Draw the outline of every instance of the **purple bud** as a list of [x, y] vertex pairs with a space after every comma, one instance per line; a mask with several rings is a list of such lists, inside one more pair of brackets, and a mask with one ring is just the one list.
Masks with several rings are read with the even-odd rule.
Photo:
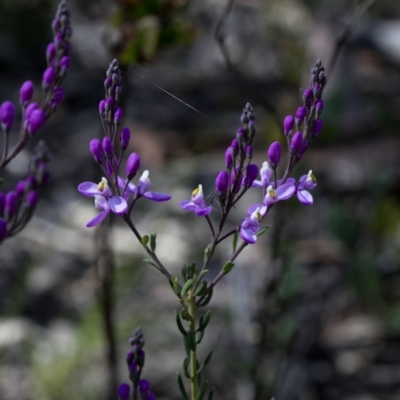
[[92, 139], [90, 142], [89, 148], [96, 162], [101, 163], [102, 161], [103, 152], [103, 148], [101, 143], [100, 140], [96, 139]]
[[302, 123], [305, 117], [307, 112], [305, 107], [303, 106], [301, 106], [296, 110], [295, 119], [296, 117], [296, 121], [300, 121], [300, 123]]
[[40, 182], [40, 184], [44, 186], [45, 185], [49, 183], [51, 176], [49, 172], [47, 171], [43, 171], [42, 176]]
[[10, 220], [12, 218], [16, 211], [17, 207], [17, 196], [15, 192], [11, 191], [6, 194], [5, 199], [5, 213], [6, 219]]
[[64, 97], [64, 89], [61, 87], [58, 86], [53, 88], [53, 92], [52, 107], [55, 109], [62, 101]]
[[137, 370], [137, 366], [136, 362], [133, 361], [133, 362], [129, 364], [129, 371], [133, 373], [135, 373]]
[[28, 205], [28, 207], [32, 209], [35, 208], [38, 202], [38, 193], [35, 191], [30, 191], [28, 194], [26, 201]]
[[123, 113], [121, 108], [119, 107], [118, 107], [115, 112], [114, 115], [114, 122], [117, 127], [120, 124], [123, 117]]
[[293, 128], [294, 126], [294, 120], [293, 116], [289, 115], [285, 117], [283, 125], [284, 129], [284, 132], [286, 136], [290, 136]]
[[141, 394], [144, 394], [149, 391], [150, 387], [149, 381], [145, 379], [141, 379], [139, 382], [139, 389]]
[[7, 231], [7, 223], [3, 220], [5, 219], [0, 218], [0, 242], [3, 241], [6, 237], [8, 232]]
[[13, 123], [15, 114], [15, 108], [13, 103], [9, 101], [6, 101], [1, 104], [0, 109], [0, 120], [2, 128], [7, 134], [12, 128]]
[[304, 138], [300, 151], [299, 149], [299, 154], [301, 155], [307, 150], [308, 146], [308, 141], [305, 139]]
[[35, 177], [33, 175], [29, 175], [26, 179], [26, 187], [28, 190], [36, 188], [37, 184]]
[[225, 171], [220, 171], [217, 176], [215, 182], [216, 191], [220, 194], [226, 193], [228, 189], [229, 177], [228, 173]]
[[105, 154], [107, 158], [112, 158], [114, 154], [114, 149], [113, 144], [110, 138], [108, 137], [104, 137], [102, 142], [102, 146]]
[[239, 176], [237, 179], [238, 170], [239, 172], [239, 168], [238, 166], [233, 170], [231, 172], [231, 178], [232, 192], [235, 193], [239, 192], [241, 185], [243, 177], [241, 172]]
[[319, 134], [323, 127], [323, 121], [320, 119], [316, 119], [314, 122], [313, 127], [311, 133], [311, 135], [314, 139]]
[[310, 89], [306, 89], [303, 94], [303, 99], [304, 105], [308, 108], [310, 107], [313, 101], [313, 91]]
[[231, 168], [233, 163], [233, 159], [232, 154], [234, 150], [232, 147], [228, 147], [225, 153], [225, 163], [227, 168], [229, 169]]
[[137, 361], [139, 366], [142, 367], [144, 366], [145, 358], [145, 354], [144, 350], [140, 349], [137, 353]]
[[118, 396], [119, 400], [129, 400], [130, 391], [130, 387], [128, 384], [124, 383], [121, 383], [118, 389]]
[[296, 132], [293, 137], [291, 141], [291, 149], [294, 153], [295, 152], [299, 151], [302, 147], [303, 143], [303, 139], [302, 134], [301, 132]]
[[114, 104], [115, 103], [113, 98], [111, 97], [110, 97], [106, 99], [105, 104], [105, 109], [107, 112], [111, 109], [113, 108]]
[[30, 81], [25, 81], [21, 87], [20, 92], [20, 102], [21, 106], [25, 108], [30, 102], [33, 96], [34, 88], [33, 83]]
[[128, 127], [124, 127], [126, 128], [123, 128], [120, 134], [120, 141], [121, 149], [125, 151], [128, 146], [130, 141], [131, 135], [130, 129]]
[[132, 363], [134, 359], [134, 355], [132, 351], [129, 351], [126, 355], [126, 361], [128, 365], [128, 366]]
[[43, 74], [42, 81], [42, 86], [45, 91], [54, 81], [56, 77], [54, 68], [50, 66], [50, 67], [47, 68]]
[[101, 117], [104, 115], [105, 111], [105, 100], [101, 100], [99, 103], [99, 113]]
[[33, 110], [30, 116], [28, 123], [28, 131], [32, 137], [42, 126], [43, 126], [46, 120], [46, 116], [44, 112], [44, 111], [39, 108]]
[[60, 69], [59, 75], [62, 77], [65, 76], [66, 73], [69, 68], [70, 64], [70, 60], [69, 56], [63, 56], [60, 61], [59, 65]]
[[104, 86], [106, 90], [107, 89], [111, 88], [112, 84], [112, 79], [110, 78], [106, 78], [104, 82]]
[[56, 51], [55, 46], [53, 42], [52, 42], [48, 44], [46, 51], [46, 57], [47, 63], [49, 66], [53, 63], [52, 62], [54, 59]]
[[322, 94], [322, 87], [319, 85], [315, 85], [314, 88], [313, 93], [314, 91], [314, 95], [316, 99], [320, 99]]
[[271, 144], [268, 150], [268, 156], [271, 162], [272, 166], [272, 168], [276, 168], [280, 161], [281, 155], [281, 147], [280, 143], [276, 141]]
[[323, 110], [324, 103], [323, 102], [320, 98], [316, 103], [315, 105], [316, 113], [317, 116], [320, 116]]
[[146, 400], [155, 400], [155, 396], [154, 393], [150, 392], [149, 392], [147, 396]]
[[245, 182], [245, 186], [250, 187], [254, 181], [257, 177], [259, 170], [258, 166], [254, 164], [250, 164], [247, 166], [246, 173]]
[[15, 192], [16, 192], [18, 198], [19, 198], [23, 197], [25, 193], [26, 183], [24, 180], [20, 180], [17, 184], [15, 188]]
[[245, 149], [245, 153], [247, 158], [250, 159], [252, 158], [253, 152], [253, 147], [251, 145], [247, 145]]
[[234, 155], [237, 155], [239, 148], [239, 144], [237, 139], [234, 139], [231, 144], [231, 147], [234, 151]]
[[237, 130], [236, 136], [238, 143], [240, 143], [244, 140], [245, 136], [245, 132], [244, 127], [243, 129], [242, 127]]
[[36, 102], [29, 104], [27, 108], [26, 107], [25, 115], [25, 119], [28, 120], [29, 120], [33, 111], [39, 108], [39, 106]]
[[131, 153], [128, 158], [126, 165], [126, 175], [129, 180], [131, 180], [136, 174], [140, 167], [140, 157], [139, 155], [135, 153]]
[[0, 192], [0, 216], [2, 216], [4, 212], [5, 200], [5, 194], [2, 192]]

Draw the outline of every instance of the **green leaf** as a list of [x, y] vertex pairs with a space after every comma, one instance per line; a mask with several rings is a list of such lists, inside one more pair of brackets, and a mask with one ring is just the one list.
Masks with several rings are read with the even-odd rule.
[[178, 279], [175, 275], [175, 277], [172, 277], [172, 281], [173, 289], [176, 294], [179, 294], [179, 284]]
[[189, 363], [190, 365], [190, 361], [189, 357], [186, 357], [183, 362], [183, 368], [186, 378], [191, 379], [190, 373], [189, 373], [188, 369]]
[[193, 284], [193, 280], [191, 279], [189, 279], [185, 284], [183, 288], [182, 289], [181, 293], [181, 297], [184, 297], [188, 291], [189, 291]]
[[211, 255], [211, 246], [213, 245], [209, 244], [206, 248], [204, 254], [204, 262], [208, 261], [207, 260]]
[[178, 312], [176, 314], [176, 321], [178, 328], [182, 335], [187, 336], [188, 334], [188, 333], [185, 329], [180, 318], [180, 316]]
[[209, 392], [208, 399], [206, 400], [212, 400], [214, 391], [214, 387], [211, 387], [210, 391]]
[[207, 366], [211, 359], [214, 351], [213, 349], [208, 355], [205, 360], [200, 366], [197, 372], [198, 373], [199, 373]]
[[210, 320], [211, 316], [211, 310], [208, 310], [205, 315], [203, 318], [203, 315], [200, 319], [200, 323], [199, 326], [198, 331], [203, 330], [205, 330]]
[[211, 288], [203, 301], [197, 305], [199, 305], [199, 307], [201, 307], [206, 306], [210, 301], [212, 297], [213, 293], [213, 288]]
[[231, 261], [229, 261], [223, 266], [222, 271], [224, 275], [228, 274], [233, 268], [235, 264]]
[[156, 236], [157, 236], [156, 232], [152, 232], [150, 236], [150, 247], [153, 252], [157, 251], [156, 250]]
[[149, 241], [149, 237], [150, 236], [146, 235], [142, 237], [141, 242], [143, 246], [147, 246], [147, 245]]
[[207, 270], [204, 270], [200, 273], [199, 278], [199, 280], [210, 271], [206, 269]]
[[239, 234], [240, 233], [236, 232], [233, 235], [232, 240], [233, 252], [235, 252], [237, 247], [238, 240]]
[[208, 381], [204, 381], [200, 388], [200, 390], [196, 399], [197, 400], [201, 400], [203, 399], [207, 389], [208, 383]]
[[187, 268], [185, 265], [182, 269], [181, 273], [182, 275], [183, 280], [186, 282], [187, 278]]
[[197, 289], [195, 293], [195, 296], [201, 296], [205, 291], [207, 287], [207, 281], [203, 281], [202, 283]]
[[271, 226], [266, 226], [262, 228], [257, 232], [256, 236], [258, 237], [265, 233], [269, 228]]
[[193, 278], [193, 277], [197, 272], [197, 266], [195, 262], [194, 262], [188, 266], [187, 269], [187, 277], [189, 278]]
[[199, 344], [201, 342], [204, 335], [204, 330], [199, 330], [201, 331], [197, 331], [196, 334], [196, 344]]
[[189, 400], [189, 398], [183, 383], [181, 375], [178, 372], [178, 385], [182, 396], [184, 400]]
[[189, 357], [190, 355], [189, 337], [189, 336], [188, 334], [187, 336], [183, 336], [184, 341], [184, 345], [186, 356]]
[[188, 318], [187, 316], [187, 312], [183, 307], [180, 311], [180, 317], [185, 320], [189, 319]]
[[158, 270], [159, 270], [159, 268], [157, 264], [153, 261], [149, 259], [144, 259], [145, 262], [153, 266]]

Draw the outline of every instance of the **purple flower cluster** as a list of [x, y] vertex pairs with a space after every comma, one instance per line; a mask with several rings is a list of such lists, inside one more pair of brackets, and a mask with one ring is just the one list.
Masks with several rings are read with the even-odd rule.
[[23, 229], [32, 216], [39, 199], [40, 192], [46, 185], [49, 180], [49, 174], [47, 170], [47, 165], [50, 159], [50, 155], [48, 151], [47, 147], [43, 141], [38, 143], [30, 162], [30, 173], [26, 178], [18, 182], [14, 189], [4, 193], [0, 191], [0, 243], [6, 238], [15, 235]]
[[[145, 353], [143, 349], [145, 342], [143, 333], [141, 329], [137, 328], [134, 333], [133, 337], [129, 341], [132, 350], [128, 352], [126, 356], [126, 360], [129, 372], [129, 378], [133, 384], [133, 389], [136, 394], [133, 398], [137, 398], [137, 392], [139, 392], [142, 400], [155, 400], [155, 396], [154, 393], [150, 392], [150, 386], [149, 381], [145, 379], [141, 379], [141, 375], [145, 360]], [[122, 383], [119, 387], [118, 392], [119, 400], [128, 400], [130, 392], [130, 385], [126, 383]]]
[[19, 152], [23, 147], [38, 131], [44, 124], [49, 117], [57, 108], [63, 99], [64, 95], [64, 91], [61, 84], [67, 73], [70, 62], [69, 56], [70, 48], [70, 38], [72, 34], [72, 29], [70, 23], [70, 13], [64, 0], [62, 0], [59, 5], [52, 26], [54, 36], [53, 40], [47, 47], [46, 53], [47, 67], [42, 76], [42, 100], [40, 104], [36, 102], [32, 101], [34, 94], [34, 86], [31, 81], [27, 81], [21, 86], [19, 103], [22, 109], [22, 119], [21, 130], [18, 140], [16, 144], [9, 154], [8, 149], [8, 136], [14, 124], [15, 114], [15, 105], [10, 101], [5, 101], [0, 106], [0, 125], [6, 139], [4, 142], [3, 157], [0, 163], [0, 168], [6, 166]]
[[[270, 145], [267, 153], [269, 161], [265, 161], [260, 169], [256, 165], [251, 163], [253, 150], [252, 143], [256, 131], [254, 123], [255, 115], [250, 104], [246, 104], [241, 117], [242, 127], [238, 129], [235, 138], [225, 152], [225, 161], [226, 169], [218, 173], [215, 182], [215, 191], [220, 203], [223, 222], [230, 210], [249, 188], [253, 187], [262, 189], [262, 203], [253, 204], [248, 208], [247, 215], [242, 221], [238, 228], [241, 238], [247, 243], [252, 244], [256, 242], [261, 222], [271, 207], [279, 201], [287, 200], [296, 193], [299, 201], [305, 205], [313, 205], [313, 198], [309, 191], [316, 187], [316, 179], [311, 170], [307, 175], [301, 176], [298, 182], [290, 176], [295, 167], [313, 140], [320, 132], [323, 126], [323, 122], [320, 118], [323, 108], [322, 93], [327, 81], [322, 63], [319, 59], [312, 69], [311, 86], [303, 92], [303, 105], [296, 110], [295, 116], [289, 115], [284, 119], [283, 130], [287, 139], [288, 149], [288, 161], [282, 179], [277, 179], [277, 170], [281, 161], [282, 150], [280, 142], [275, 142]], [[194, 212], [199, 216], [208, 216], [213, 210], [211, 206], [206, 204], [201, 185], [193, 191], [191, 200], [180, 201], [180, 207], [185, 210]], [[259, 173], [260, 179], [256, 179]]]
[[[135, 186], [131, 181], [140, 170], [141, 160], [137, 153], [132, 153], [128, 156], [125, 166], [125, 178], [120, 177], [119, 173], [123, 156], [129, 146], [131, 135], [129, 128], [125, 127], [117, 134], [123, 115], [123, 111], [118, 105], [121, 92], [121, 73], [118, 62], [114, 59], [109, 66], [104, 84], [105, 90], [105, 98], [99, 102], [99, 111], [105, 136], [101, 141], [93, 138], [88, 146], [95, 160], [103, 170], [104, 176], [99, 184], [91, 182], [84, 182], [78, 186], [78, 191], [88, 197], [95, 197], [95, 206], [101, 212], [87, 223], [86, 227], [93, 227], [102, 222], [110, 212], [120, 215], [129, 214], [137, 200], [141, 197], [158, 202], [170, 200], [171, 196], [167, 194], [150, 191], [151, 182], [149, 178], [149, 171], [145, 170]], [[120, 151], [116, 151], [118, 139]]]

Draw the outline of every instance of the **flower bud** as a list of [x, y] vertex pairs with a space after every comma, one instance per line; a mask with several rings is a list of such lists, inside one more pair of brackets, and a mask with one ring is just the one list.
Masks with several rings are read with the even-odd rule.
[[117, 127], [120, 124], [123, 117], [123, 113], [121, 108], [119, 107], [118, 107], [115, 112], [114, 115], [114, 123]]
[[284, 132], [286, 136], [290, 136], [294, 126], [294, 120], [293, 116], [289, 115], [285, 117], [283, 125], [284, 129]]
[[242, 178], [243, 180], [242, 172], [237, 179], [237, 175], [239, 171], [239, 167], [238, 166], [233, 170], [231, 172], [231, 178], [232, 192], [234, 193], [238, 193], [240, 189], [242, 182]]
[[155, 400], [155, 396], [153, 392], [149, 392], [147, 395], [147, 396], [146, 400]]
[[16, 192], [18, 198], [22, 198], [23, 197], [25, 193], [26, 183], [24, 180], [20, 180], [17, 184], [15, 188], [15, 192]]
[[281, 155], [281, 147], [280, 143], [276, 141], [271, 144], [268, 150], [268, 156], [271, 162], [271, 164], [272, 168], [276, 168], [280, 161]]
[[150, 385], [148, 381], [149, 380], [143, 379], [142, 378], [139, 382], [139, 390], [141, 394], [146, 394], [150, 389]]
[[46, 51], [46, 56], [47, 64], [49, 67], [52, 63], [54, 59], [56, 51], [55, 46], [53, 42], [52, 42], [48, 44]]
[[6, 237], [8, 232], [7, 227], [7, 223], [3, 220], [5, 219], [0, 218], [0, 242], [4, 240]]
[[7, 133], [12, 129], [15, 113], [15, 108], [13, 103], [9, 101], [6, 101], [1, 104], [0, 109], [0, 122], [3, 130]]
[[113, 98], [112, 97], [108, 97], [105, 102], [105, 108], [106, 112], [107, 112], [113, 108], [114, 107], [114, 103], [115, 103]]
[[303, 122], [307, 112], [306, 113], [306, 108], [304, 106], [300, 106], [296, 111], [295, 117], [296, 123], [300, 122], [300, 125]]
[[254, 181], [257, 177], [259, 170], [258, 166], [254, 164], [250, 164], [247, 166], [246, 173], [245, 182], [244, 182], [246, 187], [250, 187]]
[[291, 147], [292, 152], [296, 153], [301, 149], [303, 144], [303, 140], [302, 133], [300, 132], [296, 132], [293, 136], [290, 147]]
[[323, 121], [320, 119], [316, 119], [314, 122], [311, 132], [311, 136], [314, 138], [319, 134], [323, 127]]
[[101, 100], [99, 103], [99, 113], [102, 118], [106, 110], [105, 107], [105, 100]]
[[29, 192], [26, 200], [28, 207], [32, 209], [35, 208], [38, 202], [38, 198], [39, 199], [37, 191], [33, 191], [35, 190]]
[[114, 150], [112, 142], [110, 138], [106, 136], [106, 137], [103, 138], [102, 145], [104, 152], [107, 158], [112, 158], [114, 154]]
[[42, 126], [43, 126], [46, 120], [46, 116], [43, 110], [39, 108], [33, 110], [30, 116], [28, 123], [28, 131], [32, 137]]
[[130, 129], [128, 127], [124, 127], [126, 128], [123, 128], [120, 134], [120, 141], [121, 149], [125, 151], [128, 146], [130, 141], [131, 135]]
[[64, 97], [64, 89], [61, 87], [58, 86], [53, 88], [53, 92], [52, 107], [54, 109], [61, 103]]
[[237, 140], [239, 144], [240, 147], [240, 143], [242, 143], [243, 142], [245, 138], [245, 133], [246, 135], [244, 128], [242, 128], [242, 127], [238, 129], [236, 135]]
[[247, 158], [248, 158], [250, 161], [253, 155], [253, 147], [251, 145], [247, 145], [245, 149], [245, 153]]
[[30, 81], [25, 81], [21, 87], [20, 92], [20, 103], [23, 108], [27, 107], [31, 100], [33, 96], [34, 88], [33, 83]]
[[135, 153], [131, 153], [129, 157], [128, 158], [126, 165], [126, 175], [129, 180], [131, 180], [136, 174], [140, 167], [140, 157], [139, 155]]
[[233, 158], [232, 154], [234, 150], [232, 147], [228, 147], [225, 153], [225, 163], [227, 168], [230, 169], [232, 166], [233, 162]]
[[118, 392], [118, 396], [119, 400], [129, 400], [130, 394], [130, 387], [128, 384], [124, 383], [123, 383], [119, 385]]
[[315, 107], [315, 111], [317, 116], [320, 116], [323, 110], [323, 105], [324, 107], [323, 101], [320, 99], [316, 102]]
[[39, 106], [35, 101], [34, 103], [30, 103], [27, 107], [25, 113], [25, 119], [28, 120], [29, 120], [33, 111], [39, 108]]
[[15, 191], [11, 191], [6, 194], [5, 199], [5, 216], [7, 220], [10, 220], [14, 215], [16, 211], [17, 207], [17, 196]]
[[56, 77], [54, 68], [50, 66], [44, 71], [42, 79], [42, 88], [45, 90], [47, 90], [50, 85], [54, 82]]
[[226, 193], [228, 189], [229, 177], [227, 172], [225, 171], [220, 171], [217, 176], [215, 182], [215, 187], [218, 194], [222, 194]]
[[313, 91], [310, 89], [306, 89], [303, 94], [303, 102], [305, 107], [309, 108], [311, 105], [313, 101]]
[[92, 139], [90, 142], [89, 148], [96, 162], [101, 163], [102, 161], [103, 152], [103, 148], [101, 143], [100, 140], [96, 139]]
[[134, 355], [132, 351], [129, 351], [126, 355], [126, 361], [128, 365], [128, 366], [132, 363], [134, 359]]
[[231, 148], [233, 149], [233, 156], [236, 156], [238, 154], [239, 148], [239, 144], [237, 139], [234, 139], [231, 144]]
[[322, 95], [322, 87], [319, 85], [315, 85], [313, 90], [314, 94], [314, 96], [316, 99], [320, 99]]
[[111, 78], [106, 78], [104, 82], [104, 86], [107, 92], [107, 89], [111, 88], [112, 84], [112, 82]]

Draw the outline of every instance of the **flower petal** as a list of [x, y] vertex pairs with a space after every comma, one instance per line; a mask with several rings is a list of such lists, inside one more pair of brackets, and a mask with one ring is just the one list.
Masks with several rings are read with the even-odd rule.
[[288, 199], [295, 193], [296, 189], [294, 185], [290, 183], [285, 183], [277, 188], [275, 191], [277, 195], [279, 200], [284, 200]]
[[262, 182], [260, 180], [256, 180], [252, 183], [251, 187], [263, 187]]
[[86, 224], [86, 227], [93, 227], [99, 224], [105, 219], [109, 212], [109, 210], [104, 210], [106, 211], [103, 211], [98, 214]]
[[144, 197], [150, 200], [158, 202], [162, 202], [167, 201], [171, 199], [171, 195], [163, 193], [149, 191], [144, 193], [143, 196]]
[[193, 202], [189, 200], [184, 200], [186, 201], [181, 201], [179, 204], [181, 208], [187, 211], [193, 211], [196, 207], [196, 206]]
[[119, 196], [112, 196], [109, 200], [109, 205], [112, 212], [119, 215], [124, 213], [127, 210], [128, 206], [128, 205], [125, 199]]
[[306, 205], [312, 205], [313, 203], [313, 197], [308, 191], [304, 190], [298, 190], [297, 193], [298, 200], [303, 204]]
[[[250, 215], [259, 208], [261, 209], [265, 207], [263, 204], [254, 204], [250, 206], [249, 207], [247, 211], [247, 214]], [[262, 212], [261, 214], [263, 215]]]
[[256, 243], [257, 238], [256, 233], [253, 229], [247, 228], [241, 228], [240, 231], [240, 235], [242, 239], [246, 242], [250, 244], [252, 244]]
[[[128, 186], [127, 187], [126, 192], [131, 193], [136, 193], [137, 188], [136, 187], [133, 183], [129, 182]], [[126, 179], [122, 179], [122, 178], [118, 176], [118, 186], [123, 189], [124, 189], [127, 181]]]
[[212, 211], [212, 206], [204, 207], [196, 206], [194, 210], [195, 213], [199, 216], [205, 216], [209, 215]]
[[78, 187], [78, 191], [82, 194], [88, 197], [93, 197], [93, 196], [101, 194], [99, 191], [98, 186], [98, 184], [91, 182], [82, 182]]

